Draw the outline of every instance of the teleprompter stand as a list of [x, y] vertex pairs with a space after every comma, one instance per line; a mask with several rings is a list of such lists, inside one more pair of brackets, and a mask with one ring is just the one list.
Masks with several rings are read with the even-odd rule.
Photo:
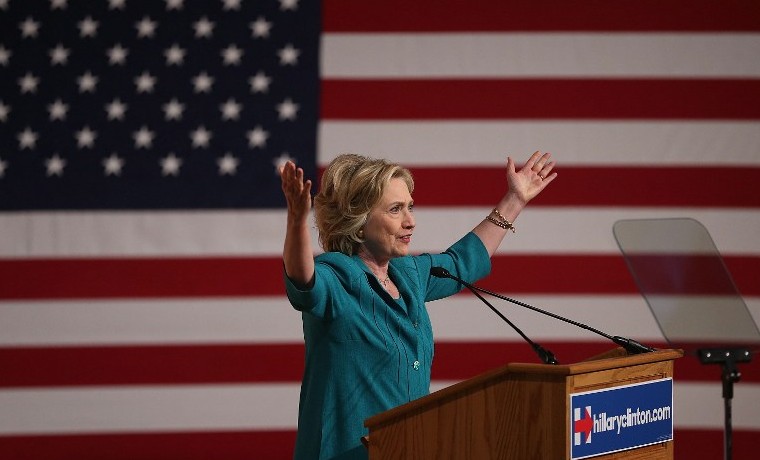
[[701, 364], [718, 364], [722, 366], [722, 396], [724, 400], [724, 455], [726, 459], [731, 459], [733, 451], [732, 426], [732, 410], [733, 388], [734, 383], [740, 380], [741, 376], [736, 363], [745, 363], [751, 361], [752, 353], [748, 348], [710, 348], [697, 350]]

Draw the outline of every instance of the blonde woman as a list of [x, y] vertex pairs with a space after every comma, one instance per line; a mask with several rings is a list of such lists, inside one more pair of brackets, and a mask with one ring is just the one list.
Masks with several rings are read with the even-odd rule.
[[425, 303], [455, 294], [463, 287], [455, 281], [430, 276], [430, 267], [442, 267], [465, 281], [474, 282], [490, 274], [490, 259], [524, 207], [557, 177], [550, 153], [535, 152], [518, 171], [512, 159], [508, 157], [506, 168], [506, 192], [491, 212], [468, 233], [441, 254], [409, 255], [415, 227], [412, 174], [405, 168], [389, 161], [348, 154], [339, 156], [328, 165], [322, 177], [320, 189], [313, 201], [319, 241], [325, 252], [314, 258], [308, 220], [312, 206], [311, 181], [304, 178], [303, 170], [290, 161], [281, 168], [282, 187], [288, 206], [286, 235], [283, 255], [286, 290], [290, 302], [302, 315], [306, 354], [306, 361], [300, 399], [295, 459], [367, 459], [367, 452], [359, 440], [367, 434], [363, 422], [366, 418], [428, 394], [433, 353], [433, 334]]

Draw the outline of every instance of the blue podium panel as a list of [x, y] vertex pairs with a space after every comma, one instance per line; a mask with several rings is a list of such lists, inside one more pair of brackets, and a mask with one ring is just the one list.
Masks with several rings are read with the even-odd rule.
[[570, 407], [571, 459], [581, 459], [673, 440], [673, 382], [671, 377], [663, 379], [587, 392], [570, 394]]

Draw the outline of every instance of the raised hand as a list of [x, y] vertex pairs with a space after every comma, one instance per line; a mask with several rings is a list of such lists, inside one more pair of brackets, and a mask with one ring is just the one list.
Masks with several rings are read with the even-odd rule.
[[535, 151], [520, 170], [516, 170], [515, 164], [511, 157], [508, 157], [507, 168], [507, 174], [509, 189], [518, 199], [524, 203], [528, 202], [536, 196], [550, 183], [557, 177], [557, 173], [552, 171], [556, 163], [551, 160], [551, 153], [543, 153]]
[[311, 190], [312, 184], [311, 180], [304, 180], [304, 172], [302, 168], [297, 168], [295, 164], [291, 161], [287, 161], [280, 169], [280, 173], [282, 184], [282, 190], [285, 196], [287, 203], [289, 218], [302, 221], [306, 219], [310, 211], [312, 202], [311, 195]]

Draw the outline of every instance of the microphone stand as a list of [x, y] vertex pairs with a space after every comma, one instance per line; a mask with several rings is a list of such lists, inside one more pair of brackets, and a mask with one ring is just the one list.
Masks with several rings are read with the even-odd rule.
[[537, 312], [576, 326], [594, 333], [603, 337], [615, 343], [625, 349], [628, 354], [637, 354], [651, 352], [656, 350], [631, 339], [619, 336], [612, 336], [585, 324], [577, 322], [550, 312], [490, 291], [470, 284], [452, 274], [442, 267], [431, 267], [431, 273], [433, 276], [452, 279], [462, 284], [472, 291], [479, 291], [492, 296]]
[[467, 283], [462, 282], [466, 287], [484, 303], [496, 314], [504, 321], [512, 327], [535, 351], [543, 363], [548, 364], [559, 364], [554, 354], [533, 341], [522, 332], [522, 330], [515, 325], [490, 303], [472, 286]]

